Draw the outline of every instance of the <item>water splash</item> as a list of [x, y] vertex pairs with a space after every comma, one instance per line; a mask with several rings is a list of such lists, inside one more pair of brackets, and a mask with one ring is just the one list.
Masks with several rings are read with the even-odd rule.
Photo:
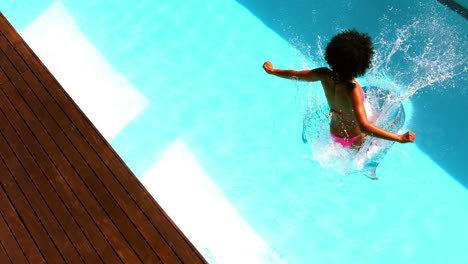
[[[362, 86], [367, 86], [366, 97], [366, 111], [374, 114], [372, 122], [378, 126], [390, 131], [401, 134], [406, 132], [403, 102], [416, 93], [428, 91], [442, 93], [456, 88], [458, 92], [466, 92], [466, 87], [460, 89], [456, 86], [466, 81], [467, 64], [466, 43], [445, 17], [439, 14], [437, 8], [420, 6], [427, 9], [419, 19], [414, 19], [403, 26], [398, 26], [387, 17], [399, 18], [397, 14], [391, 14], [382, 19], [384, 25], [380, 35], [374, 39], [375, 53], [372, 67], [364, 78], [358, 80]], [[329, 134], [329, 120], [325, 117], [329, 109], [319, 83], [308, 83], [308, 89], [303, 89], [297, 82], [298, 100], [304, 119], [303, 125], [311, 152], [307, 157], [318, 162], [321, 166], [332, 169], [332, 175], [339, 175], [343, 176], [356, 171], [364, 172], [371, 176], [380, 161], [395, 142], [369, 137], [358, 152], [343, 148], [332, 140]], [[311, 67], [306, 64], [304, 59], [302, 64], [305, 69], [313, 68], [326, 64], [323, 58], [323, 49], [322, 37], [318, 36], [315, 49], [300, 44], [296, 46], [306, 58], [314, 58], [315, 62], [309, 63]], [[398, 11], [390, 8], [389, 13]], [[312, 49], [318, 52], [312, 54]]]
[[455, 88], [458, 80], [466, 81], [467, 64], [468, 58], [462, 54], [466, 53], [467, 42], [462, 39], [457, 31], [446, 20], [446, 18], [438, 16], [435, 12], [427, 14], [431, 19], [425, 17], [392, 31], [388, 26], [383, 29], [381, 34], [374, 40], [376, 49], [376, 53], [373, 60], [373, 66], [369, 72], [367, 80], [371, 83], [379, 79], [389, 79], [402, 88], [399, 92], [405, 94], [404, 99], [425, 88], [432, 90], [439, 86], [435, 84], [444, 83], [444, 88], [440, 91], [445, 91], [451, 88]]

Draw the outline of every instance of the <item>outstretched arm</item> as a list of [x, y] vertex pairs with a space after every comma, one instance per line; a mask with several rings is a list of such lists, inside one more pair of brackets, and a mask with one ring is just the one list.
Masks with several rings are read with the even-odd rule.
[[397, 141], [401, 143], [405, 143], [414, 142], [415, 138], [415, 134], [409, 131], [403, 135], [399, 135], [383, 129], [379, 127], [368, 121], [367, 116], [363, 102], [362, 95], [360, 89], [354, 89], [350, 92], [350, 96], [353, 107], [354, 114], [361, 130], [364, 133], [374, 137], [390, 140]]
[[331, 71], [327, 68], [320, 68], [309, 70], [298, 71], [294, 70], [285, 70], [275, 69], [270, 61], [266, 61], [263, 65], [264, 70], [269, 74], [270, 74], [283, 78], [290, 79], [294, 79], [304, 81], [310, 81], [310, 82], [322, 80], [326, 74]]

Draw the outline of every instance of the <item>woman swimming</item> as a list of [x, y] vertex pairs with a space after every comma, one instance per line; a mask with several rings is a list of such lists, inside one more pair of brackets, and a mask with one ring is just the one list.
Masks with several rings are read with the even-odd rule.
[[354, 30], [346, 30], [333, 37], [326, 47], [325, 58], [331, 69], [325, 67], [300, 71], [275, 69], [270, 61], [265, 62], [263, 67], [267, 73], [284, 78], [311, 82], [320, 81], [324, 90], [330, 109], [330, 133], [334, 140], [346, 147], [357, 149], [365, 142], [366, 135], [384, 139], [396, 141], [402, 143], [414, 142], [415, 138], [415, 134], [409, 131], [402, 135], [393, 133], [378, 127], [368, 120], [363, 101], [365, 96], [360, 84], [354, 78], [364, 75], [371, 64], [371, 60], [374, 53], [371, 39], [366, 33], [362, 34]]

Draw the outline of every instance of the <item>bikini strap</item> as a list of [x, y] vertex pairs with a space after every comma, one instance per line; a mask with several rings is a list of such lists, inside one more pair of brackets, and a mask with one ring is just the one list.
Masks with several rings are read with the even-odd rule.
[[349, 135], [346, 129], [343, 121], [343, 117], [347, 115], [346, 114], [335, 111], [337, 110], [331, 109], [330, 110], [328, 117], [331, 120], [333, 116], [334, 113], [339, 119], [342, 125], [342, 127], [347, 137], [349, 137]]
[[331, 73], [330, 80], [334, 82], [334, 84], [335, 84], [341, 81], [339, 77], [337, 72], [332, 71]]

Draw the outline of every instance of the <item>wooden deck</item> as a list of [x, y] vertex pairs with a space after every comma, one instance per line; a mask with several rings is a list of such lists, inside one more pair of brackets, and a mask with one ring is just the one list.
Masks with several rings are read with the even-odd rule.
[[0, 211], [0, 263], [203, 263], [207, 263], [200, 254], [170, 219], [103, 137], [68, 95], [0, 12]]

